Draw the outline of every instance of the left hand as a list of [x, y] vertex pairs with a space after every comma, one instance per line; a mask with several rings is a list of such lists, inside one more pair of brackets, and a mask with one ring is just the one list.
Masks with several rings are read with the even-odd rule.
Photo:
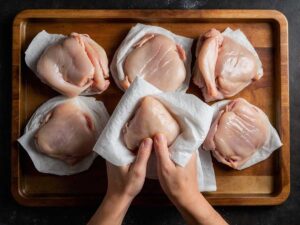
[[147, 137], [141, 144], [138, 151], [137, 156], [135, 160], [132, 164], [124, 166], [115, 166], [108, 162], [107, 163], [107, 167], [108, 187], [106, 197], [119, 197], [124, 198], [131, 200], [140, 192], [143, 186], [145, 180], [147, 164], [149, 158], [151, 153], [153, 140]]

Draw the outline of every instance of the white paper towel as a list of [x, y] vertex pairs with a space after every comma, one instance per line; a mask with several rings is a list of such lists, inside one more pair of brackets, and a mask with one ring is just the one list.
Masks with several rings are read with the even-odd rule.
[[[37, 71], [37, 64], [40, 57], [46, 48], [47, 48], [52, 45], [56, 44], [60, 42], [67, 37], [67, 36], [60, 34], [49, 34], [44, 30], [40, 32], [33, 38], [33, 39], [25, 52], [25, 62], [28, 67], [35, 73], [38, 78], [40, 76], [39, 75]], [[102, 93], [93, 91], [89, 88], [88, 88], [79, 95], [92, 95]]]
[[91, 97], [86, 97], [80, 96], [73, 98], [68, 98], [63, 96], [59, 96], [49, 100], [39, 107], [30, 119], [24, 131], [24, 135], [17, 140], [23, 147], [29, 155], [35, 167], [39, 172], [60, 175], [69, 175], [78, 173], [86, 170], [90, 167], [97, 155], [94, 151], [83, 159], [83, 160], [72, 166], [69, 165], [60, 160], [52, 158], [48, 156], [37, 151], [34, 141], [34, 136], [40, 126], [43, 119], [50, 111], [58, 105], [63, 103], [67, 101], [74, 101], [80, 105], [92, 115], [95, 123], [95, 126], [98, 136], [104, 128], [109, 118], [109, 115], [103, 103]]
[[[276, 130], [272, 125], [268, 119], [269, 123], [269, 130], [270, 128], [269, 136], [266, 140], [265, 144], [253, 154], [249, 160], [238, 168], [236, 169], [241, 170], [247, 168], [266, 159], [276, 150], [283, 145], [278, 134]], [[214, 103], [211, 107], [213, 108], [214, 112], [213, 118], [212, 123], [216, 117], [221, 109], [226, 105], [230, 103], [230, 100], [225, 100]]]
[[176, 91], [180, 91], [184, 92], [188, 89], [191, 76], [191, 60], [192, 62], [191, 48], [193, 41], [193, 39], [177, 35], [165, 29], [160, 27], [142, 24], [138, 23], [133, 27], [131, 29], [115, 53], [110, 67], [111, 72], [113, 79], [114, 77], [115, 82], [120, 89], [124, 91], [124, 89], [119, 85], [119, 81], [124, 79], [125, 76], [123, 68], [124, 62], [128, 54], [133, 50], [133, 46], [144, 36], [149, 33], [153, 33], [160, 34], [164, 35], [172, 40], [176, 43], [182, 46], [185, 51], [186, 55], [185, 67], [186, 69], [186, 78], [184, 82]]
[[[174, 92], [164, 93], [152, 85], [141, 78], [137, 77], [123, 96], [113, 113], [107, 125], [101, 134], [93, 150], [113, 164], [118, 166], [127, 165], [133, 162], [135, 158], [134, 154], [126, 148], [123, 141], [122, 134], [122, 129], [128, 120], [129, 121], [135, 110], [137, 105], [142, 98], [149, 95], [159, 100], [172, 114], [178, 122], [181, 128], [182, 132], [169, 148], [171, 159], [180, 166], [185, 166], [188, 162], [193, 152], [197, 151], [199, 147], [203, 142], [209, 130], [213, 113], [212, 108], [194, 95], [178, 92]], [[210, 155], [208, 152], [201, 151], [198, 163], [199, 187], [201, 191], [212, 191], [216, 190], [216, 183]], [[153, 174], [152, 167], [148, 172]]]

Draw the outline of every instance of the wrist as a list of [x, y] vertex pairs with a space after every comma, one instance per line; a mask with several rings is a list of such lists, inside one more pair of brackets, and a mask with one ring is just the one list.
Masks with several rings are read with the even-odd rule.
[[209, 204], [200, 191], [195, 193], [191, 193], [190, 195], [186, 195], [181, 198], [180, 198], [174, 203], [176, 207], [177, 208], [181, 210], [192, 212], [196, 208], [201, 208], [203, 212], [207, 212], [205, 214], [209, 212], [210, 205]]
[[199, 202], [200, 200], [200, 196], [202, 196], [202, 194], [200, 192], [196, 191], [194, 192], [185, 192], [184, 194], [180, 193], [175, 195], [169, 196], [170, 199], [176, 207], [186, 208]]
[[131, 203], [133, 199], [133, 197], [122, 193], [111, 193], [107, 192], [105, 196], [103, 201], [108, 201], [113, 203], [114, 204], [122, 205], [126, 206], [127, 205], [129, 206]]
[[109, 193], [106, 193], [106, 194], [100, 206], [94, 215], [89, 222], [88, 225], [98, 225], [113, 224], [110, 222], [114, 221], [114, 224], [121, 224], [124, 217], [131, 203], [132, 199], [125, 195], [121, 195]]
[[197, 194], [192, 197], [194, 198], [187, 198], [183, 200], [180, 202], [174, 203], [176, 207], [182, 214], [183, 215], [187, 215], [187, 214], [195, 218], [200, 221], [205, 221], [211, 218], [212, 218], [213, 215], [215, 211], [200, 192], [197, 193]]

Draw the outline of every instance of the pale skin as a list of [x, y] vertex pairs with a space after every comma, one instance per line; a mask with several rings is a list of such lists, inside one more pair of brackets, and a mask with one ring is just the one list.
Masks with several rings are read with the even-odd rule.
[[198, 190], [197, 182], [196, 163], [196, 155], [192, 156], [188, 164], [184, 167], [176, 165], [170, 158], [166, 137], [162, 134], [157, 134], [153, 139], [147, 138], [142, 142], [139, 148], [136, 159], [131, 165], [117, 167], [107, 162], [108, 186], [107, 192], [100, 206], [88, 223], [88, 225], [121, 225], [125, 215], [132, 201], [141, 190], [145, 181], [147, 163], [153, 148], [157, 157], [157, 169], [159, 181], [162, 188], [168, 197], [179, 211], [188, 225], [222, 225], [227, 223], [212, 207]]

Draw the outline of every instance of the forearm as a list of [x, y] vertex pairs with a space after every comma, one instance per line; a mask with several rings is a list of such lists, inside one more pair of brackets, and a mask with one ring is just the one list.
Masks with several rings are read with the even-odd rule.
[[127, 211], [132, 200], [132, 199], [129, 198], [124, 196], [110, 196], [106, 195], [98, 209], [89, 222], [88, 225], [121, 225], [125, 215]]
[[214, 209], [207, 201], [200, 192], [199, 195], [196, 196], [190, 200], [186, 200], [186, 201], [182, 203], [174, 202], [175, 205], [187, 223], [189, 225], [226, 225], [227, 223]]

